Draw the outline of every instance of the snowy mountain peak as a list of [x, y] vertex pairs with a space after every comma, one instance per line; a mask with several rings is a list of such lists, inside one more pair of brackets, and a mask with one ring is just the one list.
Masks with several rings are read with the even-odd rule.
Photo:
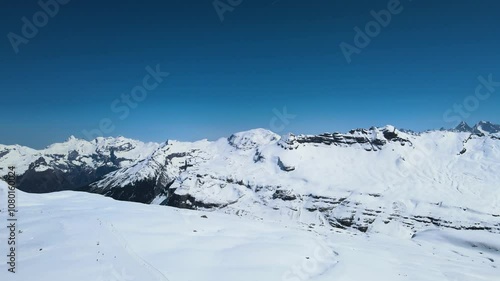
[[397, 130], [395, 126], [391, 125], [387, 125], [383, 127], [382, 126], [382, 131], [385, 131], [396, 132], [396, 130]]
[[456, 126], [454, 130], [458, 131], [459, 132], [471, 132], [473, 131], [472, 127], [471, 127], [464, 121], [461, 122]]
[[280, 139], [280, 136], [271, 131], [261, 128], [245, 131], [233, 134], [228, 139], [229, 144], [234, 147], [245, 150], [246, 149], [252, 149], [258, 146], [265, 145], [276, 142]]
[[494, 124], [490, 122], [486, 121], [480, 121], [474, 128], [475, 130], [484, 134], [493, 134], [500, 133], [500, 125]]
[[494, 124], [492, 122], [486, 121], [481, 121], [476, 124], [472, 127], [471, 127], [464, 121], [463, 120], [460, 124], [455, 127], [453, 131], [462, 132], [468, 132], [474, 134], [479, 134], [494, 135], [500, 133], [500, 125]]

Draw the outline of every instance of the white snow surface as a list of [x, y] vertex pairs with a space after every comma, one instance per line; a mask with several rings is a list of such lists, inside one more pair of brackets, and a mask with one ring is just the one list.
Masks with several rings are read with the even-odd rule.
[[[309, 225], [296, 220], [284, 220], [278, 216], [262, 220], [212, 212], [175, 209], [170, 207], [117, 201], [98, 195], [67, 191], [48, 194], [27, 194], [17, 190], [18, 211], [17, 257], [16, 274], [8, 273], [5, 261], [0, 263], [0, 280], [19, 281], [33, 280], [42, 281], [134, 280], [147, 281], [159, 280], [180, 281], [250, 281], [261, 280], [284, 281], [312, 280], [319, 281], [399, 280], [500, 281], [500, 235], [482, 231], [450, 230], [431, 229], [418, 232], [413, 237], [401, 236], [395, 232], [390, 234], [372, 233], [365, 234], [354, 231], [334, 229], [326, 225]], [[0, 180], [0, 198], [6, 198], [6, 184]], [[1, 202], [1, 221], [6, 221], [5, 203]], [[0, 243], [0, 251], [4, 259], [8, 243]], [[7, 241], [6, 231], [1, 231], [0, 241]]]

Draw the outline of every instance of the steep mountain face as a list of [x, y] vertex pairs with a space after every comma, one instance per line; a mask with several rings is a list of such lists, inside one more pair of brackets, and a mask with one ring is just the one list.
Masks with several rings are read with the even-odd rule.
[[16, 171], [19, 176], [18, 188], [26, 192], [39, 193], [66, 190], [78, 190], [99, 179], [110, 172], [120, 168], [128, 166], [147, 156], [155, 150], [159, 145], [154, 143], [146, 143], [121, 137], [115, 138], [97, 138], [91, 142], [70, 137], [66, 142], [54, 144], [42, 150], [37, 150], [17, 145], [5, 146], [0, 144], [0, 172], [6, 171], [8, 166], [12, 165], [16, 167]]
[[474, 127], [479, 133], [458, 130], [415, 133], [408, 131], [403, 132], [391, 126], [353, 130], [347, 133], [327, 133], [319, 135], [286, 135], [281, 137], [270, 131], [259, 129], [239, 133], [214, 141], [183, 142], [169, 141], [163, 144], [147, 144], [125, 139], [99, 139], [93, 142], [74, 140], [52, 146], [43, 151], [35, 151], [21, 147], [0, 148], [0, 158], [3, 168], [5, 159], [21, 159], [26, 167], [21, 183], [24, 189], [40, 192], [48, 189], [43, 173], [49, 171], [49, 177], [59, 189], [68, 186], [122, 200], [192, 209], [202, 209], [258, 218], [293, 219], [311, 225], [324, 225], [354, 229], [364, 232], [400, 232], [409, 236], [421, 229], [442, 228], [481, 230], [500, 233], [500, 140], [492, 128], [484, 121]]

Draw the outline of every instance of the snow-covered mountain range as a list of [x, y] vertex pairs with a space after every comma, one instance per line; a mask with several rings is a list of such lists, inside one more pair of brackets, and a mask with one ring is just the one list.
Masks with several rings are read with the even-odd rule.
[[160, 146], [156, 143], [146, 143], [121, 137], [113, 138], [98, 138], [91, 141], [82, 140], [71, 136], [65, 142], [53, 144], [42, 150], [36, 150], [28, 147], [17, 145], [0, 145], [0, 173], [6, 173], [8, 166], [15, 166], [19, 179], [19, 189], [29, 192], [39, 193], [66, 190], [77, 190], [86, 185], [117, 169], [128, 166], [146, 157]]
[[35, 150], [20, 146], [0, 146], [0, 170], [14, 164], [19, 176], [19, 189], [29, 192], [47, 192], [65, 190], [79, 190], [102, 194], [120, 200], [195, 209], [203, 209], [263, 219], [271, 217], [296, 220], [312, 225], [326, 225], [365, 232], [398, 232], [411, 236], [419, 230], [431, 227], [456, 229], [483, 230], [500, 234], [500, 126], [487, 122], [481, 122], [472, 127], [464, 123], [452, 130], [437, 130], [418, 133], [399, 130], [391, 126], [358, 129], [345, 133], [327, 133], [319, 135], [278, 135], [268, 130], [258, 129], [242, 132], [214, 141], [203, 140], [195, 142], [168, 141], [162, 144], [141, 142], [124, 138], [99, 138], [91, 142], [72, 138], [63, 143], [54, 144], [43, 150]]

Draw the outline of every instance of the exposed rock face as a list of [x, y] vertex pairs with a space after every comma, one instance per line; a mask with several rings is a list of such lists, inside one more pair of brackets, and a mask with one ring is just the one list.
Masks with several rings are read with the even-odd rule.
[[[27, 170], [22, 176], [18, 177], [18, 188], [23, 191], [34, 193], [42, 193], [66, 190], [86, 190], [84, 186], [102, 177], [112, 171], [119, 168], [115, 166], [105, 166], [94, 168], [92, 168], [85, 166], [72, 165], [64, 168], [66, 169], [51, 168], [50, 166], [36, 166]], [[37, 169], [37, 167], [44, 167], [43, 170]]]
[[399, 143], [403, 146], [407, 144], [412, 145], [409, 140], [399, 137], [398, 132], [393, 126], [388, 126], [382, 129], [372, 128], [368, 130], [362, 129], [351, 130], [348, 134], [334, 133], [326, 133], [318, 135], [300, 135], [296, 136], [291, 134], [279, 142], [281, 146], [286, 149], [296, 149], [302, 144], [319, 144], [340, 146], [344, 147], [355, 146], [360, 147], [368, 151], [379, 151], [383, 146], [389, 142], [395, 142]]
[[[499, 217], [500, 214], [484, 213], [455, 206], [446, 206], [439, 202], [433, 203], [427, 203], [420, 206], [408, 205], [401, 202], [395, 202], [387, 204], [391, 202], [384, 202], [384, 197], [372, 194], [354, 194], [349, 197], [338, 198], [318, 197], [311, 197], [306, 209], [311, 212], [317, 211], [322, 213], [331, 225], [340, 228], [354, 228], [364, 232], [371, 228], [373, 228], [378, 231], [385, 225], [390, 224], [401, 224], [405, 227], [413, 231], [431, 227], [476, 230], [485, 230], [497, 233], [500, 233], [500, 221], [495, 221], [494, 217]], [[472, 218], [464, 219], [464, 216], [472, 216]]]
[[279, 158], [278, 157], [278, 161], [277, 163], [281, 170], [284, 171], [289, 172], [295, 170], [295, 167], [284, 164], [282, 160]]
[[292, 201], [297, 199], [297, 196], [292, 193], [291, 191], [287, 190], [276, 190], [273, 195], [272, 198], [275, 199], [280, 199], [284, 201]]

